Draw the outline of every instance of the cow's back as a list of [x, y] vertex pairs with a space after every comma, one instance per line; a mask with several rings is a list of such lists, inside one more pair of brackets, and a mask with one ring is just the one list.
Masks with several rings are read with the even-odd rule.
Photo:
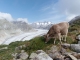
[[61, 22], [63, 23], [56, 24], [52, 26], [52, 30], [53, 28], [55, 35], [57, 33], [61, 33], [63, 35], [66, 33], [69, 27], [69, 23], [67, 22]]
[[66, 34], [66, 30], [67, 31], [69, 27], [69, 23], [67, 22], [61, 22], [63, 23], [55, 24], [54, 24], [49, 30], [47, 34], [51, 35], [50, 36], [55, 34], [60, 33], [63, 35]]
[[69, 24], [68, 22], [63, 22], [58, 24], [60, 31], [61, 34], [64, 35], [68, 32]]

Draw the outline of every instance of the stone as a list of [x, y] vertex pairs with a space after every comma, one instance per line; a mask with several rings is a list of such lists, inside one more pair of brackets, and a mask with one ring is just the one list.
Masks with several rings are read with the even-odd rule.
[[59, 52], [55, 52], [53, 53], [49, 53], [48, 55], [53, 59], [59, 57], [61, 54]]
[[72, 53], [72, 55], [76, 57], [78, 59], [80, 59], [80, 53]]
[[20, 59], [26, 60], [28, 58], [28, 54], [26, 52], [25, 53], [23, 49], [20, 54]]
[[77, 58], [70, 54], [67, 55], [73, 60], [77, 60]]
[[14, 57], [13, 60], [27, 60], [28, 56], [28, 54], [23, 50], [21, 50], [21, 53], [15, 53], [11, 55]]
[[78, 35], [77, 37], [76, 35], [76, 40], [80, 41], [80, 35]]
[[80, 44], [71, 44], [71, 49], [78, 53], [80, 53]]
[[78, 44], [80, 44], [80, 41], [78, 41]]
[[70, 48], [70, 44], [66, 43], [65, 43], [61, 45], [62, 47], [68, 49], [66, 48]]
[[37, 54], [35, 53], [31, 53], [30, 58], [29, 56], [30, 59], [35, 58], [36, 58]]
[[61, 47], [60, 52], [62, 55], [65, 55], [67, 51], [65, 51], [67, 50]]
[[54, 52], [58, 51], [58, 47], [57, 46], [53, 46], [50, 48], [51, 52]]
[[21, 48], [20, 50], [20, 47], [16, 47], [15, 50], [15, 52], [20, 52]]
[[40, 50], [36, 51], [37, 55], [34, 59], [30, 59], [33, 60], [54, 60], [52, 58], [47, 55], [49, 54], [46, 54], [43, 50]]

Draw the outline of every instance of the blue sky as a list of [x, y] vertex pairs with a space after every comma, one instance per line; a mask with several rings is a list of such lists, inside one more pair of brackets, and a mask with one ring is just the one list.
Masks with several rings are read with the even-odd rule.
[[80, 5], [80, 1], [79, 0], [75, 1], [77, 0], [72, 1], [74, 0], [0, 0], [0, 17], [3, 17], [9, 20], [21, 20], [19, 19], [23, 20], [27, 20], [27, 22], [31, 23], [41, 21], [50, 21], [54, 23], [56, 23], [64, 21], [68, 21], [72, 19], [74, 17], [80, 14], [80, 7], [77, 7]]

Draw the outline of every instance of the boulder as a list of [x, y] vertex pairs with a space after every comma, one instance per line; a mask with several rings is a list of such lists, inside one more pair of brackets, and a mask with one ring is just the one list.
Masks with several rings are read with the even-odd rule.
[[71, 44], [71, 49], [78, 53], [80, 53], [80, 44]]
[[78, 59], [80, 59], [80, 53], [75, 53], [77, 52], [71, 54], [76, 57]]
[[66, 48], [70, 48], [70, 44], [66, 43], [65, 43], [61, 45], [62, 47], [68, 49]]
[[21, 53], [16, 53], [11, 55], [14, 57], [13, 60], [27, 60], [28, 56], [29, 55], [25, 52], [23, 51], [25, 50], [21, 50]]
[[65, 55], [67, 53], [66, 48], [65, 50], [62, 46], [59, 52], [63, 55]]
[[61, 54], [63, 51], [60, 52], [57, 46], [52, 46], [50, 50], [48, 51], [48, 55], [53, 59], [63, 59], [65, 57], [62, 55]]
[[73, 60], [77, 60], [77, 58], [70, 54], [66, 54]]
[[76, 40], [80, 41], [80, 35], [78, 35], [77, 37], [76, 35]]
[[28, 58], [32, 59], [36, 58], [37, 54], [35, 53], [31, 53], [30, 57]]
[[53, 46], [50, 48], [51, 52], [54, 52], [58, 51], [58, 47], [57, 46]]
[[25, 53], [23, 49], [20, 54], [20, 59], [25, 60], [28, 58], [28, 54], [26, 52]]
[[35, 52], [37, 53], [36, 54], [34, 53], [31, 55], [35, 54], [35, 56], [31, 56], [29, 57], [33, 59], [30, 60], [54, 60], [46, 54], [43, 50], [39, 50]]
[[78, 44], [80, 44], [80, 41], [78, 41]]

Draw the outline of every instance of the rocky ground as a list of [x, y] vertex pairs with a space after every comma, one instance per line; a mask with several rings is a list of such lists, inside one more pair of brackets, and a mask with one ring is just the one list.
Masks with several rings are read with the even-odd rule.
[[[13, 58], [13, 60], [80, 60], [80, 40], [79, 42], [80, 38], [80, 35], [79, 35], [75, 38], [78, 40], [78, 44], [69, 44], [65, 43], [63, 44], [59, 47], [58, 47], [55, 45], [54, 45], [48, 50], [46, 52], [42, 50], [38, 50], [34, 52], [33, 52], [29, 55], [28, 53], [23, 50], [20, 49], [27, 47], [24, 45], [20, 46], [15, 48], [15, 53], [12, 54]], [[73, 51], [68, 51], [68, 49], [71, 49]]]
[[[80, 53], [74, 52], [69, 52], [65, 49], [62, 47], [60, 49], [56, 46], [52, 46], [50, 50], [47, 50], [47, 52], [45, 52], [42, 50], [37, 50], [36, 52], [32, 52], [30, 55], [26, 52], [23, 50], [19, 50], [23, 47], [25, 47], [25, 45], [21, 46], [15, 48], [15, 53], [12, 54], [13, 58], [13, 60], [79, 60], [80, 58]], [[19, 53], [19, 51], [20, 51], [20, 52]]]

